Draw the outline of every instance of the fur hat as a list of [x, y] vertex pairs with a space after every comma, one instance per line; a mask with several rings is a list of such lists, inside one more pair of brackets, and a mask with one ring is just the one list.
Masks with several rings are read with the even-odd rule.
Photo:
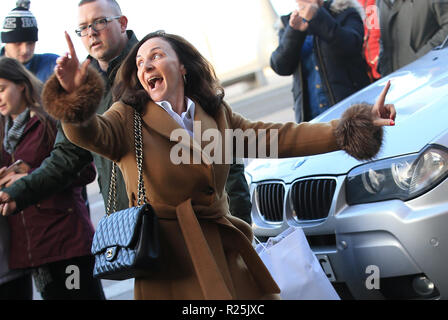
[[38, 39], [38, 31], [37, 22], [33, 14], [29, 10], [30, 4], [30, 0], [21, 0], [17, 1], [17, 7], [10, 12], [8, 14], [5, 18], [2, 31], [1, 32], [1, 41], [4, 43], [31, 42], [36, 42]]

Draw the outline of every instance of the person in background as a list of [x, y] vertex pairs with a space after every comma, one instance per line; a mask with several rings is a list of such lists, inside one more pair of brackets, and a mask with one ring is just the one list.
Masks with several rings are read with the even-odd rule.
[[293, 89], [294, 105], [296, 122], [309, 121], [338, 102], [361, 89], [370, 83], [367, 73], [368, 68], [362, 53], [364, 33], [363, 18], [363, 9], [356, 0], [336, 0], [332, 1], [314, 0], [296, 0], [298, 8], [290, 14], [281, 17], [283, 26], [279, 31], [279, 45], [271, 55], [270, 63], [273, 70], [280, 75], [293, 75]]
[[6, 45], [0, 50], [0, 55], [16, 59], [20, 62], [37, 77], [40, 81], [45, 82], [53, 72], [58, 55], [50, 53], [38, 54], [35, 53], [36, 42], [38, 41], [38, 27], [37, 22], [33, 14], [29, 10], [31, 1], [21, 0], [17, 2], [17, 7], [10, 12], [5, 18], [1, 34], [1, 41]]
[[[30, 1], [26, 0], [21, 0], [16, 2], [16, 8], [11, 11], [5, 18], [1, 32], [1, 39], [4, 44], [0, 51], [0, 55], [18, 60], [41, 81], [44, 83], [53, 72], [58, 56], [50, 53], [40, 54], [35, 53], [36, 42], [38, 41], [38, 28], [36, 19], [33, 14], [29, 11], [30, 5]], [[0, 265], [0, 299], [18, 299], [23, 300], [32, 299], [32, 288], [30, 272], [26, 270], [9, 270], [8, 264], [9, 260], [9, 242], [10, 231], [6, 219], [0, 219], [0, 227], [1, 231], [0, 238]], [[40, 180], [34, 189], [19, 190], [20, 196], [26, 197], [31, 195], [35, 196], [35, 203], [41, 199], [44, 192], [48, 192], [42, 181], [51, 181], [51, 175]], [[83, 196], [88, 209], [88, 203], [85, 185], [82, 189]], [[82, 149], [72, 145], [73, 153], [79, 153]], [[54, 185], [55, 192], [62, 186], [57, 181]], [[1, 176], [2, 183], [10, 178], [5, 176]], [[9, 187], [14, 188], [15, 183], [7, 183]], [[73, 181], [80, 173], [76, 172], [73, 177]], [[67, 186], [70, 182], [69, 175], [67, 175]], [[18, 180], [16, 183], [22, 185], [22, 181]], [[61, 167], [65, 167], [65, 163], [61, 163]], [[25, 204], [20, 210], [26, 207]], [[3, 189], [8, 188], [3, 185]]]
[[[30, 7], [30, 0], [19, 0], [16, 4], [17, 7], [10, 12], [5, 18], [1, 35], [1, 40], [5, 44], [0, 52], [0, 56], [4, 56], [18, 60], [41, 81], [44, 83], [53, 72], [58, 55], [50, 53], [38, 54], [35, 53], [36, 42], [38, 41], [38, 30], [37, 21], [33, 14], [29, 11]], [[88, 202], [87, 188], [83, 186], [82, 194], [90, 214], [89, 200]]]
[[378, 14], [378, 8], [376, 5], [376, 0], [357, 0], [364, 9], [365, 14], [364, 27], [364, 41], [363, 50], [365, 59], [369, 67], [368, 73], [369, 77], [372, 82], [377, 80], [381, 78], [381, 75], [377, 71], [380, 47], [380, 38], [381, 34], [380, 30]]
[[440, 45], [446, 41], [448, 36], [448, 1], [434, 0], [378, 0], [381, 32], [381, 36], [380, 41], [381, 45], [378, 68], [379, 73], [384, 76], [414, 61], [427, 53], [435, 47]]
[[[92, 277], [94, 258], [90, 252], [94, 230], [81, 194], [81, 188], [95, 179], [96, 173], [92, 163], [80, 173], [79, 179], [67, 188], [60, 188], [60, 191], [45, 199], [40, 199], [39, 203], [13, 215], [8, 218], [10, 239], [4, 238], [0, 246], [9, 249], [9, 256], [5, 257], [11, 270], [33, 270], [36, 286], [44, 299], [105, 299], [100, 281]], [[0, 144], [0, 174], [1, 178], [0, 187], [8, 186], [39, 167], [41, 163], [49, 154], [53, 147], [56, 129], [56, 123], [42, 110], [40, 98], [42, 83], [16, 59], [1, 57], [0, 62]], [[77, 272], [78, 280], [67, 281], [67, 267], [76, 268], [69, 272]], [[21, 163], [10, 172], [6, 169], [18, 160]], [[29, 283], [22, 282], [23, 290], [29, 295]], [[66, 284], [71, 283], [73, 287]]]
[[[89, 54], [88, 58], [95, 69], [100, 72], [106, 84], [105, 92], [97, 112], [102, 115], [113, 103], [111, 88], [114, 82], [117, 71], [124, 59], [131, 49], [138, 41], [133, 31], [127, 30], [128, 18], [124, 16], [118, 3], [114, 0], [81, 0], [78, 6], [79, 25], [76, 32]], [[67, 140], [62, 130], [58, 130], [58, 148], [52, 152], [50, 157], [44, 161], [42, 167], [20, 180], [20, 184], [15, 185], [0, 192], [0, 201], [9, 202], [11, 206], [3, 208], [9, 213], [16, 207], [23, 208], [36, 202], [38, 198], [53, 192], [61, 183], [66, 183], [67, 179], [82, 168], [91, 159], [92, 155], [73, 148], [71, 143]], [[234, 215], [250, 223], [251, 219], [250, 215], [251, 205], [248, 187], [244, 174], [244, 165], [236, 164], [231, 167], [229, 182], [230, 205]], [[98, 172], [98, 183], [106, 208], [109, 191], [112, 163], [109, 159], [93, 154], [94, 161]], [[128, 199], [124, 181], [120, 171], [117, 171], [117, 210], [128, 208], [133, 199]], [[41, 188], [42, 183], [46, 188]]]

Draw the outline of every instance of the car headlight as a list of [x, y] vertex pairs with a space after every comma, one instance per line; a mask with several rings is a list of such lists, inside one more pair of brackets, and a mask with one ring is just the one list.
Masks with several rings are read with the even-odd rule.
[[346, 199], [348, 204], [356, 204], [373, 202], [394, 199], [400, 199], [404, 201], [414, 198], [433, 188], [448, 176], [448, 150], [440, 146], [430, 145], [420, 153], [372, 162], [355, 168], [349, 172], [347, 178]]

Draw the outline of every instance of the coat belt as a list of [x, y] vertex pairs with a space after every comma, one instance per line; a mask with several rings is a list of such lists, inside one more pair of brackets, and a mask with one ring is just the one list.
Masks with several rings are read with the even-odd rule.
[[233, 299], [220, 272], [212, 253], [202, 232], [201, 228], [192, 208], [191, 199], [189, 199], [176, 207], [176, 212], [180, 227], [183, 235], [197, 275], [205, 299], [210, 300], [228, 300]]
[[[244, 260], [250, 272], [261, 290], [264, 294], [279, 293], [280, 290], [267, 269], [253, 248], [247, 237], [228, 220], [224, 217], [226, 211], [221, 209], [224, 208], [216, 203], [211, 207], [216, 207], [217, 211], [210, 207], [204, 215], [200, 214], [196, 215], [190, 198], [176, 207], [176, 217], [178, 221], [200, 285], [205, 299], [210, 300], [229, 300], [234, 298], [231, 293], [218, 266], [200, 226], [198, 219], [214, 220], [219, 224], [232, 230], [235, 234], [234, 241], [236, 249]], [[162, 213], [160, 218], [174, 218], [169, 217]]]

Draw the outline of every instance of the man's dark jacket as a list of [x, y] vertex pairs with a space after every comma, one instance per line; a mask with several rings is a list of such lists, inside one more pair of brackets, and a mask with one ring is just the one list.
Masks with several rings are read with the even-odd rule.
[[400, 68], [416, 60], [443, 43], [448, 40], [448, 1], [442, 0], [423, 0], [405, 1], [377, 0], [377, 5], [379, 8], [379, 17], [381, 32], [380, 42], [381, 46], [378, 65], [378, 71], [383, 77]]
[[[317, 12], [314, 18], [310, 20], [308, 29], [305, 33], [291, 28], [289, 24], [290, 15], [282, 16], [281, 21], [283, 25], [279, 32], [279, 45], [272, 54], [270, 62], [272, 69], [279, 75], [293, 75], [293, 93], [295, 114], [297, 122], [312, 120], [305, 114], [303, 105], [309, 103], [305, 98], [307, 94], [302, 79], [301, 50], [307, 35], [311, 33], [314, 37], [313, 51], [316, 56], [319, 71], [324, 89], [331, 106], [369, 84], [369, 79], [367, 73], [367, 66], [362, 54], [364, 27], [362, 19], [355, 2], [335, 0], [326, 2]], [[340, 3], [349, 4], [341, 9]]]

